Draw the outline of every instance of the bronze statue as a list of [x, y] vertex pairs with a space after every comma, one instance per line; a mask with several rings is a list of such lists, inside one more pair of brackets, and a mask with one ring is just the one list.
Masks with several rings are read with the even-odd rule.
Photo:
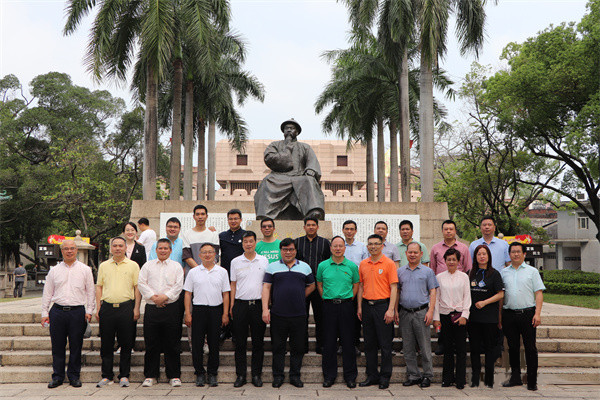
[[282, 123], [280, 128], [284, 135], [284, 140], [272, 142], [266, 149], [264, 155], [265, 164], [273, 171], [263, 179], [254, 197], [256, 214], [257, 219], [268, 217], [275, 219], [299, 220], [309, 216], [324, 220], [324, 196], [319, 184], [321, 173], [319, 162], [313, 150], [308, 144], [296, 141], [302, 127], [293, 118]]

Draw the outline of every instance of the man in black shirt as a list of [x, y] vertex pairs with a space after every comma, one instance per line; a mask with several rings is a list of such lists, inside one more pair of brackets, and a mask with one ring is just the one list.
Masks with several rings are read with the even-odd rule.
[[[331, 257], [330, 242], [326, 239], [317, 235], [319, 226], [318, 219], [311, 217], [304, 218], [304, 228], [306, 235], [296, 239], [297, 255], [297, 259], [306, 262], [311, 268], [313, 275], [316, 276], [319, 263]], [[322, 299], [316, 290], [306, 299], [307, 321], [306, 329], [308, 330], [308, 311], [311, 304], [315, 321], [316, 329], [316, 353], [322, 354]], [[308, 352], [308, 335], [307, 333], [306, 347], [305, 351]]]

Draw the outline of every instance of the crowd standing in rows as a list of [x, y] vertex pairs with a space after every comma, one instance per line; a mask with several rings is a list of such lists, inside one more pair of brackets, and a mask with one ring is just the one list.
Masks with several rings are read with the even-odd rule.
[[[438, 354], [443, 354], [442, 386], [466, 387], [466, 342], [469, 337], [471, 361], [471, 387], [480, 386], [481, 354], [485, 354], [484, 386], [494, 386], [494, 363], [499, 356], [503, 335], [507, 338], [511, 377], [502, 386], [521, 386], [519, 349], [522, 336], [527, 364], [527, 389], [537, 390], [536, 327], [540, 325], [544, 286], [537, 269], [525, 264], [525, 246], [519, 242], [508, 243], [495, 237], [495, 220], [488, 216], [481, 218], [482, 237], [468, 247], [456, 239], [456, 224], [449, 219], [442, 224], [443, 240], [427, 251], [425, 245], [413, 239], [413, 224], [406, 219], [398, 225], [402, 241], [395, 245], [386, 240], [389, 228], [385, 221], [377, 221], [366, 245], [355, 239], [359, 226], [350, 219], [343, 224], [341, 235], [328, 240], [318, 235], [319, 220], [309, 217], [304, 220], [305, 237], [277, 239], [275, 221], [267, 217], [259, 222], [263, 240], [258, 242], [256, 233], [242, 229], [242, 213], [237, 208], [226, 213], [230, 229], [219, 234], [206, 226], [209, 211], [202, 204], [193, 208], [194, 228], [182, 233], [180, 220], [171, 217], [166, 223], [167, 237], [157, 241], [146, 217], [137, 221], [142, 231], [138, 244], [136, 223], [126, 223], [122, 235], [110, 241], [111, 258], [100, 265], [95, 286], [90, 268], [78, 261], [75, 241], [65, 240], [61, 245], [63, 260], [49, 271], [42, 300], [42, 326], [50, 326], [53, 360], [52, 389], [64, 383], [67, 338], [70, 352], [66, 376], [71, 386], [80, 387], [81, 353], [84, 333], [94, 313], [100, 327], [102, 375], [98, 388], [114, 383], [113, 362], [116, 338], [120, 352], [118, 382], [123, 387], [129, 386], [130, 366], [140, 308], [144, 300], [144, 388], [154, 385], [159, 380], [160, 353], [164, 353], [166, 377], [174, 388], [181, 385], [181, 350], [182, 320], [187, 328], [197, 386], [218, 386], [219, 344], [232, 335], [235, 345], [236, 388], [247, 384], [247, 341], [251, 339], [250, 380], [255, 387], [263, 386], [264, 336], [267, 324], [271, 333], [273, 388], [283, 386], [286, 349], [289, 343], [289, 383], [302, 388], [301, 370], [304, 354], [309, 351], [308, 330], [309, 307], [314, 312], [316, 353], [322, 354], [323, 387], [335, 384], [338, 373], [337, 354], [341, 354], [344, 383], [354, 389], [358, 373], [356, 360], [362, 335], [366, 360], [366, 379], [358, 385], [388, 388], [392, 374], [394, 325], [398, 323], [406, 366], [405, 386], [430, 387], [433, 376], [431, 324], [438, 330]], [[421, 357], [421, 371], [417, 362], [417, 352]]]

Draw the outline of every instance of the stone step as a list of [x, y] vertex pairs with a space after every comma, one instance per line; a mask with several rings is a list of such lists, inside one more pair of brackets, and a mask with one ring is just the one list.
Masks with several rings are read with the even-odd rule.
[[[538, 384], [581, 382], [595, 382], [600, 381], [600, 374], [597, 369], [584, 368], [539, 367], [538, 372]], [[50, 379], [52, 371], [50, 366], [9, 366], [0, 368], [0, 383], [47, 383]], [[306, 383], [321, 383], [323, 378], [321, 367], [307, 366], [302, 368], [302, 380]], [[81, 372], [81, 380], [85, 383], [95, 383], [101, 379], [99, 367], [95, 366], [84, 366]], [[220, 385], [229, 385], [233, 383], [236, 377], [234, 367], [228, 366], [220, 366], [218, 378]], [[130, 379], [134, 388], [144, 380], [143, 367], [137, 366], [131, 368]], [[181, 378], [184, 383], [193, 383], [195, 379], [193, 368], [185, 365], [182, 369]], [[399, 367], [393, 369], [391, 384], [398, 384], [405, 379], [405, 369]], [[267, 383], [273, 382], [270, 368], [265, 368], [263, 374], [263, 380]], [[437, 384], [441, 383], [441, 368], [435, 367], [433, 383]], [[506, 374], [497, 367], [495, 381], [499, 383], [506, 379]], [[365, 379], [364, 368], [359, 368], [358, 381]], [[338, 369], [338, 386], [342, 383], [341, 368]], [[164, 369], [161, 369], [161, 384], [165, 383]], [[281, 389], [288, 391], [291, 387], [286, 384]], [[467, 369], [467, 380], [470, 380], [470, 371]], [[115, 377], [118, 373], [118, 367], [115, 367]], [[231, 389], [240, 391], [245, 388]]]
[[[600, 327], [600, 313], [597, 315], [545, 315], [542, 311], [542, 327], [547, 326], [593, 326]], [[0, 323], [14, 323], [18, 324], [23, 323], [39, 323], [41, 319], [41, 313], [0, 313]], [[310, 323], [314, 323], [313, 315], [310, 315], [309, 320]], [[142, 313], [139, 323], [143, 322], [143, 314]]]
[[[600, 358], [597, 354], [583, 353], [564, 354], [539, 352], [539, 367], [569, 367], [596, 368], [600, 367]], [[51, 351], [11, 351], [0, 353], [0, 366], [47, 366], [52, 364], [52, 356]], [[100, 352], [85, 350], [82, 354], [82, 364], [88, 366], [96, 365], [101, 366]], [[310, 351], [303, 359], [303, 366], [321, 366], [322, 356]], [[220, 351], [220, 363], [224, 366], [235, 366], [234, 351]], [[133, 352], [131, 366], [144, 366], [144, 352]], [[192, 366], [191, 352], [186, 351], [181, 354], [181, 363], [185, 366]], [[405, 359], [399, 352], [393, 359], [393, 365], [398, 366], [405, 366]], [[264, 366], [272, 366], [272, 356], [271, 352], [265, 352]], [[442, 366], [443, 356], [438, 356], [434, 354], [433, 359], [434, 366]], [[366, 366], [365, 356], [361, 356], [357, 358], [358, 367]], [[118, 365], [119, 355], [115, 353], [115, 365]], [[342, 357], [338, 355], [338, 364], [342, 365]], [[250, 353], [247, 353], [248, 365], [250, 365]], [[468, 354], [466, 363], [470, 366], [470, 358]]]

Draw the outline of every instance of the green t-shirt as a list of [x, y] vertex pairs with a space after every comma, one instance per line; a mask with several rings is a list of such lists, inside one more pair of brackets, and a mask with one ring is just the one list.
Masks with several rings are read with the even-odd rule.
[[316, 281], [323, 283], [323, 299], [345, 299], [353, 297], [353, 284], [358, 283], [360, 279], [357, 265], [351, 261], [345, 258], [341, 264], [337, 264], [333, 262], [332, 257], [320, 263], [318, 267]]
[[259, 241], [256, 246], [256, 251], [257, 253], [266, 257], [270, 263], [277, 262], [280, 258], [280, 240], [276, 239], [274, 242], [268, 243], [263, 241]]

